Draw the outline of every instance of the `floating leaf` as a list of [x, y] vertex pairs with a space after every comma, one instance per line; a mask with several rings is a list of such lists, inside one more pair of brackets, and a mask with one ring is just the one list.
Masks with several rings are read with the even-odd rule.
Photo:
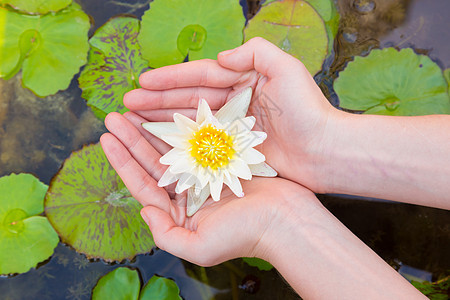
[[327, 54], [328, 44], [328, 38], [324, 22], [312, 6], [304, 1], [296, 0], [286, 0], [273, 2], [263, 7], [249, 22], [244, 32], [246, 41], [254, 37], [259, 36], [265, 38], [278, 46], [285, 51], [294, 56], [303, 62], [308, 70], [313, 75], [319, 71]]
[[356, 57], [340, 74], [334, 83], [334, 88], [340, 99], [340, 106], [347, 109], [364, 111], [368, 114], [397, 115], [406, 115], [450, 114], [450, 100], [447, 90], [447, 84], [440, 68], [427, 56], [415, 54], [412, 49], [405, 49], [398, 51], [393, 48], [386, 48], [381, 50], [377, 49], [372, 51], [367, 57]]
[[140, 288], [140, 281], [138, 272], [125, 267], [119, 267], [100, 278], [96, 286], [94, 287], [92, 295], [92, 300], [108, 300], [112, 299], [125, 300], [137, 300], [139, 296]]
[[96, 144], [87, 146], [71, 155], [65, 162], [62, 168], [52, 181], [45, 200], [45, 213], [64, 243], [69, 244], [79, 252], [83, 253], [89, 258], [102, 258], [108, 261], [120, 261], [127, 258], [132, 259], [135, 255], [149, 252], [154, 245], [153, 239], [148, 227], [140, 216], [139, 212], [142, 207], [131, 195], [107, 160], [100, 145]]
[[131, 17], [117, 17], [110, 20], [104, 25], [98, 29], [94, 35], [89, 41], [92, 47], [89, 53], [88, 63], [84, 68], [80, 75], [79, 80], [80, 87], [83, 91], [82, 96], [88, 103], [97, 112], [97, 116], [103, 117], [108, 113], [115, 111], [122, 113], [127, 110], [123, 104], [123, 97], [126, 92], [139, 87], [139, 75], [148, 68], [148, 63], [140, 55], [140, 48], [137, 42], [137, 37], [139, 30], [139, 20]]
[[46, 218], [42, 216], [36, 216], [43, 212], [43, 202], [45, 194], [47, 190], [47, 186], [30, 174], [13, 174], [0, 178], [0, 274], [24, 273], [36, 266], [39, 262], [43, 261], [52, 255], [59, 241], [58, 236]]
[[39, 96], [43, 97], [55, 93], [68, 87], [72, 78], [86, 62], [88, 48], [87, 35], [90, 25], [88, 16], [83, 12], [78, 4], [74, 3], [67, 8], [55, 14], [49, 14], [42, 16], [33, 16], [20, 14], [0, 7], [0, 76], [8, 80], [22, 68], [22, 78], [24, 86], [30, 89]]
[[272, 269], [273, 267], [270, 263], [262, 259], [261, 259], [254, 257], [244, 257], [243, 259], [247, 264], [251, 266], [256, 267], [260, 270], [267, 271]]
[[175, 282], [169, 279], [161, 277], [154, 275], [147, 283], [143, 289], [140, 295], [139, 300], [150, 300], [154, 299], [167, 300], [183, 299], [179, 295], [180, 291], [178, 287]]
[[143, 57], [149, 61], [149, 65], [155, 68], [182, 62], [188, 55], [190, 60], [196, 60], [206, 58], [216, 59], [219, 52], [241, 45], [243, 39], [242, 32], [245, 22], [242, 10], [238, 0], [176, 0], [170, 1], [156, 0], [151, 3], [151, 8], [142, 16], [141, 29], [138, 39], [141, 46]]
[[165, 300], [182, 299], [179, 295], [179, 289], [175, 282], [169, 279], [157, 276], [156, 275], [152, 276], [140, 293], [140, 282], [138, 272], [125, 267], [120, 267], [100, 278], [92, 293], [92, 300], [99, 300], [120, 299], [127, 300], [153, 300], [151, 299]]
[[[445, 70], [444, 69], [443, 75], [444, 73], [444, 76], [447, 82], [447, 85], [450, 86], [450, 68], [449, 68]], [[449, 91], [450, 93], [450, 89], [449, 87]]]
[[68, 6], [73, 0], [0, 0], [0, 4], [8, 4], [13, 8], [20, 11], [25, 13], [36, 14], [45, 14], [49, 12], [56, 12]]

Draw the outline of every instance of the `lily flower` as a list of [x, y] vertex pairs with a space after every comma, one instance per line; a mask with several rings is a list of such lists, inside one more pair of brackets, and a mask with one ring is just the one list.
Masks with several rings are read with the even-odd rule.
[[237, 197], [243, 197], [244, 193], [239, 178], [250, 181], [253, 175], [258, 176], [273, 177], [277, 176], [277, 172], [265, 163], [265, 156], [253, 148], [263, 142], [268, 137], [266, 133], [259, 131], [251, 131], [255, 124], [256, 120], [253, 116], [246, 117], [252, 94], [252, 89], [248, 87], [229, 101], [214, 115], [204, 98], [200, 100], [195, 122], [187, 117], [177, 113], [173, 115], [174, 122], [150, 122], [141, 124], [144, 128], [174, 148], [160, 158], [160, 163], [169, 166], [158, 182], [158, 186], [163, 187], [178, 181], [175, 191], [178, 195], [187, 189], [187, 216], [194, 215], [211, 194], [213, 201], [219, 201], [223, 185], [227, 185]]

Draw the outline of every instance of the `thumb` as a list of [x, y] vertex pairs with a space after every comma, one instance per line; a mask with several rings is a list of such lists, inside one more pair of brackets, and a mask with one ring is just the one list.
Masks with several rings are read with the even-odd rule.
[[218, 54], [218, 63], [224, 67], [236, 71], [246, 71], [255, 70], [260, 73], [271, 78], [278, 76], [299, 72], [299, 68], [304, 68], [303, 64], [295, 58], [282, 50], [275, 45], [264, 39], [256, 36], [244, 44], [234, 49], [224, 51]]

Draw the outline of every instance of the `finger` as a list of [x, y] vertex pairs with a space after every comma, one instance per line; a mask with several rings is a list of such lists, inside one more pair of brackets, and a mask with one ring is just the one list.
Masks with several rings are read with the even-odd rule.
[[143, 206], [152, 205], [159, 207], [163, 210], [168, 212], [170, 211], [171, 203], [166, 191], [162, 188], [158, 187], [156, 181], [138, 164], [125, 147], [115, 136], [109, 133], [106, 133], [101, 136], [100, 141], [103, 149], [109, 161], [123, 181], [135, 199], [140, 202]]
[[306, 70], [301, 62], [292, 56], [282, 50], [275, 45], [260, 37], [257, 37], [250, 40], [241, 46], [236, 48], [219, 53], [218, 58], [218, 63], [222, 66], [229, 69], [240, 72], [254, 70], [271, 78], [278, 76], [297, 73], [301, 70]]
[[[195, 120], [196, 119], [197, 109], [161, 109], [161, 110], [139, 111], [134, 111], [134, 114], [135, 113], [142, 117], [151, 122], [173, 122], [173, 115], [174, 113], [178, 113], [183, 115], [193, 120]], [[218, 111], [217, 110], [213, 110], [213, 114], [214, 114]]]
[[133, 112], [126, 112], [125, 114], [124, 112], [124, 117], [134, 125], [138, 130], [143, 137], [162, 155], [163, 155], [169, 151], [172, 147], [171, 147], [160, 139], [156, 137], [143, 128], [141, 124], [147, 122], [148, 122], [148, 120], [144, 118]]
[[159, 152], [154, 149], [151, 145], [140, 133], [138, 129], [123, 116], [121, 114], [113, 112], [107, 115], [105, 119], [105, 124], [108, 130], [126, 147], [128, 151], [142, 168], [154, 178], [158, 181], [160, 179], [166, 168], [158, 162], [161, 156]]
[[197, 108], [200, 99], [206, 99], [208, 102], [211, 108], [220, 108], [225, 102], [232, 88], [220, 88], [200, 87], [196, 87], [180, 88], [161, 91], [157, 91], [144, 89], [136, 89], [129, 92], [124, 96], [124, 105], [131, 110], [151, 110], [173, 108]]
[[194, 87], [199, 86], [221, 88], [228, 88], [238, 82], [243, 74], [223, 67], [218, 64], [217, 61], [209, 59], [204, 59], [175, 65], [167, 66], [145, 72], [140, 76], [139, 81], [141, 86], [146, 89], [155, 90], [164, 90], [183, 87]]

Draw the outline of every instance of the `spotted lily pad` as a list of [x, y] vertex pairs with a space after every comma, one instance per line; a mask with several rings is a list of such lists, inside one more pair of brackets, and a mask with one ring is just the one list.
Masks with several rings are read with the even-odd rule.
[[250, 20], [244, 32], [246, 41], [254, 37], [259, 36], [264, 38], [275, 44], [288, 53], [301, 60], [312, 75], [318, 72], [321, 68], [328, 51], [328, 40], [326, 28], [323, 20], [313, 7], [305, 1], [297, 0], [286, 0], [284, 1], [276, 1], [262, 7], [260, 11]]
[[49, 12], [56, 12], [68, 6], [73, 0], [0, 0], [0, 4], [6, 4], [17, 10], [25, 13], [36, 14], [45, 14]]
[[141, 46], [143, 57], [149, 61], [149, 65], [155, 68], [182, 62], [188, 55], [190, 60], [196, 60], [206, 58], [216, 59], [219, 52], [236, 47], [242, 44], [243, 38], [242, 32], [245, 22], [241, 6], [237, 0], [174, 0], [170, 1], [154, 0], [151, 4], [149, 10], [142, 16], [141, 29], [138, 39]]
[[87, 146], [71, 155], [65, 162], [62, 168], [52, 181], [45, 199], [45, 213], [64, 243], [71, 245], [77, 251], [84, 254], [89, 258], [102, 258], [107, 261], [120, 261], [124, 259], [132, 259], [135, 255], [149, 252], [154, 245], [151, 233], [145, 223], [140, 216], [139, 212], [142, 207], [131, 195], [107, 160], [100, 145], [96, 144]]
[[39, 215], [44, 211], [43, 203], [44, 197], [48, 187], [32, 175], [28, 174], [13, 174], [0, 178], [0, 275], [26, 272], [51, 256], [59, 241], [58, 236], [46, 218]]
[[247, 264], [251, 266], [256, 267], [260, 270], [262, 270], [267, 271], [272, 269], [273, 267], [270, 263], [262, 259], [254, 257], [244, 257], [243, 259]]
[[174, 281], [154, 275], [147, 283], [140, 294], [140, 282], [138, 272], [125, 267], [120, 267], [102, 277], [98, 282], [93, 291], [92, 298], [94, 300], [124, 299], [129, 300], [153, 300], [151, 299], [167, 300], [182, 299], [179, 295], [179, 289]]
[[55, 93], [68, 87], [72, 78], [86, 62], [88, 48], [87, 35], [90, 25], [88, 16], [83, 12], [78, 4], [75, 3], [57, 13], [40, 16], [25, 15], [0, 7], [0, 56], [0, 78], [9, 79], [22, 69], [22, 78], [24, 86], [30, 89], [39, 96], [43, 97]]
[[334, 84], [334, 88], [340, 99], [340, 106], [347, 109], [362, 111], [368, 114], [397, 115], [406, 115], [450, 114], [450, 100], [447, 90], [447, 83], [438, 65], [431, 61], [429, 57], [417, 54], [409, 48], [398, 51], [393, 48], [386, 48], [381, 50], [377, 49], [372, 51], [367, 57], [356, 57], [339, 75]]
[[140, 48], [137, 42], [137, 37], [139, 30], [139, 20], [131, 17], [117, 17], [110, 20], [104, 25], [98, 29], [94, 35], [89, 41], [92, 48], [89, 53], [88, 63], [84, 68], [79, 78], [80, 88], [83, 90], [82, 97], [87, 100], [88, 104], [104, 114], [102, 115], [115, 111], [122, 113], [127, 110], [123, 104], [123, 97], [126, 92], [140, 87], [138, 80], [140, 74], [148, 68], [148, 62], [143, 59], [140, 54]]

